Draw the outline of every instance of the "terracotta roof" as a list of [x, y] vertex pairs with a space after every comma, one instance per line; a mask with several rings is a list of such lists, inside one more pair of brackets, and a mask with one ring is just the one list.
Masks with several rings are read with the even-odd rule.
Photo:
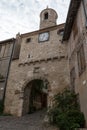
[[64, 40], [68, 40], [70, 36], [73, 24], [78, 11], [81, 1], [82, 0], [71, 0], [68, 13], [65, 26], [63, 38], [63, 42]]

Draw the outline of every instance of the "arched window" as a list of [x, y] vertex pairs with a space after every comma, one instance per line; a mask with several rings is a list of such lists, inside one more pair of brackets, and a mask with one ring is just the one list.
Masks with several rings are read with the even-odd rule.
[[45, 20], [48, 19], [48, 12], [44, 14], [44, 18]]

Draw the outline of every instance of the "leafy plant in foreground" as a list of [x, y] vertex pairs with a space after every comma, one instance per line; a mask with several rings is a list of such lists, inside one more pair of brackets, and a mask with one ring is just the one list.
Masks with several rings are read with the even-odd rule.
[[69, 90], [65, 89], [62, 93], [58, 93], [58, 94], [54, 96], [54, 103], [53, 107], [49, 110], [48, 114], [49, 116], [50, 122], [54, 124], [60, 128], [60, 130], [74, 130], [76, 128], [81, 128], [79, 127], [83, 128], [85, 123], [85, 121], [84, 116], [82, 112], [80, 112], [80, 108], [77, 98], [77, 94], [76, 94], [73, 92]]

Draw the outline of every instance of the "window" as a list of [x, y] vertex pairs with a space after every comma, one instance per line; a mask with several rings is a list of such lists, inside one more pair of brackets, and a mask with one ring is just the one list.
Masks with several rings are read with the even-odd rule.
[[48, 13], [46, 13], [45, 12], [44, 17], [45, 20], [48, 19]]
[[7, 57], [11, 55], [12, 51], [13, 44], [8, 44], [10, 43], [6, 44], [3, 44], [2, 47], [0, 45], [0, 53], [1, 51], [0, 57]]
[[0, 45], [0, 53], [1, 51], [2, 45], [1, 47]]
[[29, 53], [27, 57], [30, 58], [31, 58], [31, 55]]
[[39, 73], [40, 67], [34, 67], [33, 73]]
[[75, 91], [75, 68], [74, 66], [71, 70], [70, 74], [70, 78], [71, 88], [72, 91]]
[[31, 42], [31, 38], [27, 38], [26, 40], [26, 44], [27, 43]]
[[79, 75], [81, 75], [81, 74], [85, 69], [86, 65], [85, 58], [83, 45], [81, 45], [81, 46], [77, 52], [77, 57], [78, 65]]
[[12, 52], [12, 48], [14, 46], [11, 44], [6, 44], [5, 46], [4, 55], [3, 56], [5, 57], [10, 56]]
[[63, 36], [64, 32], [64, 28], [60, 29], [57, 31], [57, 34]]
[[77, 23], [78, 25], [77, 20], [76, 18], [75, 21], [73, 25], [73, 30], [72, 28], [73, 32], [73, 35], [74, 39], [75, 39], [78, 33], [78, 27]]
[[86, 19], [86, 29], [87, 27], [87, 0], [83, 0], [84, 11]]
[[1, 53], [2, 47], [0, 44], [0, 56], [1, 58]]

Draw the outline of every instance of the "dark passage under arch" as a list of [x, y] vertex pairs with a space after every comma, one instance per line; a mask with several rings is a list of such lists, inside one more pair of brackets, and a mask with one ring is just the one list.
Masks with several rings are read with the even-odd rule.
[[38, 110], [40, 110], [44, 108], [47, 108], [47, 90], [48, 90], [46, 82], [42, 81], [44, 80], [39, 79], [35, 79], [35, 80], [30, 81], [27, 85], [24, 90], [24, 94], [23, 105], [23, 115], [27, 114], [28, 113], [32, 113]]

